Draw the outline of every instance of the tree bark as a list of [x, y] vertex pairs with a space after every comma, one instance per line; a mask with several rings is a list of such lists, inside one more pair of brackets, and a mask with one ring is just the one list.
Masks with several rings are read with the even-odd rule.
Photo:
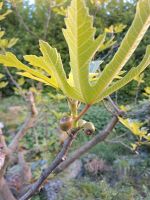
[[0, 181], [0, 200], [16, 200], [16, 198], [15, 198], [10, 190], [6, 181], [3, 177]]
[[28, 186], [28, 188], [26, 192], [21, 194], [19, 200], [27, 200], [31, 198], [38, 190], [43, 183], [50, 174], [53, 173], [57, 174], [61, 172], [82, 155], [87, 152], [93, 147], [97, 144], [105, 140], [110, 133], [118, 122], [118, 117], [116, 116], [115, 115], [103, 131], [100, 131], [92, 140], [88, 142], [73, 153], [71, 157], [66, 160], [62, 162], [62, 159], [65, 154], [66, 156], [66, 153], [71, 145], [72, 142], [74, 138], [70, 137], [65, 140], [67, 141], [65, 141], [62, 149], [50, 166], [44, 170], [39, 179], [34, 183], [30, 186]]

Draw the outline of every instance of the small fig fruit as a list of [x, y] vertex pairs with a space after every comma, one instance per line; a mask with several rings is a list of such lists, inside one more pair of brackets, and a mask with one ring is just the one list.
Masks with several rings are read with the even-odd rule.
[[78, 123], [78, 127], [82, 127], [80, 128], [84, 127], [84, 126], [86, 123], [86, 121], [82, 119], [79, 119]]
[[95, 128], [94, 124], [90, 122], [86, 122], [84, 126], [84, 133], [89, 136], [90, 135], [91, 135], [95, 132]]
[[62, 130], [63, 131], [67, 131], [72, 128], [73, 122], [73, 118], [69, 116], [65, 117], [63, 117], [60, 121], [59, 123], [61, 131]]

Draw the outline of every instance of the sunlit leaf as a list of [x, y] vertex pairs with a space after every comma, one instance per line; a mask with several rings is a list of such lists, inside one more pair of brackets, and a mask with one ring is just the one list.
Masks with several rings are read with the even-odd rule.
[[96, 30], [93, 26], [93, 20], [91, 16], [90, 17], [87, 9], [88, 8], [86, 8], [83, 0], [72, 0], [71, 5], [68, 10], [67, 17], [65, 20], [66, 27], [67, 28], [63, 30], [63, 33], [67, 42], [69, 49], [70, 57], [70, 61], [71, 71], [73, 75], [73, 79], [75, 87], [80, 91], [85, 102], [89, 103], [89, 97], [91, 90], [90, 84], [89, 81], [89, 64], [93, 56], [98, 49], [99, 49], [105, 38], [105, 33], [104, 35], [100, 35], [97, 39], [94, 39]]
[[147, 135], [147, 130], [141, 129], [141, 127], [143, 124], [143, 123], [133, 120], [126, 118], [128, 119], [124, 119], [120, 117], [119, 116], [119, 121], [133, 133], [134, 135], [139, 136], [140, 140], [141, 139]]
[[147, 87], [144, 89], [147, 94], [150, 95], [150, 87]]
[[25, 83], [25, 79], [22, 77], [17, 80], [19, 81], [17, 81], [20, 86], [21, 86]]
[[150, 46], [148, 46], [146, 52], [146, 53], [143, 59], [140, 64], [136, 67], [133, 67], [124, 77], [113, 84], [100, 95], [102, 96], [99, 96], [99, 100], [104, 99], [102, 98], [106, 97], [119, 89], [124, 86], [131, 81], [137, 76], [141, 74], [146, 68], [146, 67], [150, 65]]
[[6, 16], [12, 12], [11, 10], [7, 10], [5, 13], [0, 15], [0, 21], [4, 19], [5, 19]]
[[0, 78], [1, 80], [4, 76], [5, 75], [0, 73]]
[[8, 84], [8, 82], [1, 81], [0, 83], [0, 87], [1, 89], [6, 87]]
[[[35, 70], [28, 67], [19, 61], [16, 57], [16, 56], [9, 52], [7, 52], [6, 55], [0, 55], [0, 63], [1, 63], [6, 66], [9, 67], [15, 67], [20, 70], [22, 70], [28, 73], [26, 75], [37, 78], [41, 80], [42, 79], [43, 81], [49, 85], [52, 85], [52, 87], [55, 83], [49, 78]], [[56, 84], [55, 87], [57, 87]]]
[[76, 89], [72, 87], [68, 84], [65, 72], [63, 68], [63, 67], [60, 55], [55, 48], [53, 48], [47, 43], [43, 41], [40, 41], [40, 49], [42, 53], [44, 61], [48, 68], [49, 65], [51, 69], [52, 70], [60, 88], [66, 95], [66, 96], [74, 98], [80, 98], [78, 99], [82, 100], [82, 98], [80, 94]]
[[6, 31], [0, 31], [0, 38], [2, 38], [4, 36], [5, 32]]
[[100, 48], [99, 47], [98, 51], [101, 52], [107, 49], [112, 47], [112, 46], [116, 44], [116, 41], [114, 41], [114, 38], [111, 38], [111, 39], [102, 44]]
[[18, 40], [18, 38], [13, 38], [9, 40], [7, 48], [10, 48], [16, 44]]
[[0, 10], [1, 10], [3, 6], [3, 2], [0, 2]]
[[[150, 25], [150, 0], [140, 0], [137, 5], [136, 14], [132, 24], [122, 42], [113, 59], [105, 66], [103, 71], [100, 71], [98, 64], [92, 69], [95, 73], [91, 73], [91, 69], [90, 66], [93, 61], [94, 56], [97, 51], [101, 51], [112, 46], [114, 42], [112, 38], [105, 43], [105, 33], [95, 38], [96, 29], [93, 26], [93, 18], [89, 14], [87, 7], [85, 5], [84, 0], [72, 0], [71, 5], [68, 9], [67, 17], [65, 20], [66, 29], [62, 30], [69, 48], [70, 60], [70, 74], [68, 79], [63, 67], [60, 55], [56, 49], [52, 47], [46, 42], [40, 40], [40, 48], [42, 56], [38, 57], [33, 55], [25, 56], [25, 60], [29, 62], [30, 67], [22, 63], [11, 53], [6, 53], [6, 55], [0, 55], [0, 63], [9, 67], [15, 67], [20, 70], [22, 75], [42, 82], [55, 88], [59, 88], [68, 97], [89, 104], [93, 104], [102, 100], [128, 83], [141, 74], [150, 63], [150, 47], [148, 47], [145, 55], [140, 64], [136, 67], [131, 68], [131, 70], [124, 75], [123, 68], [137, 47], [144, 35]], [[121, 32], [125, 27], [123, 24], [108, 28], [110, 29], [105, 32]], [[8, 40], [2, 39], [0, 43], [1, 48], [6, 48], [9, 44]]]
[[126, 27], [126, 25], [119, 23], [121, 24], [115, 25], [114, 30], [115, 33], [119, 33], [123, 31]]
[[[106, 90], [106, 89], [111, 83], [115, 77], [124, 66], [127, 62], [139, 44], [145, 33], [149, 27], [150, 25], [150, 0], [142, 0], [138, 2], [136, 14], [132, 24], [127, 33], [121, 44], [121, 45], [111, 62], [105, 67], [97, 83], [94, 87], [93, 90], [96, 92], [93, 92], [93, 98], [95, 97]], [[136, 75], [136, 70], [132, 69], [133, 70], [129, 73], [135, 73], [134, 78]]]

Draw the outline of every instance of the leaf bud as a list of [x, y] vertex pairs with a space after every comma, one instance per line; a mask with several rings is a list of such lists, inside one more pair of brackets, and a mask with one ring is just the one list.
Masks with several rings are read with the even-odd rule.
[[82, 119], [79, 119], [78, 123], [78, 127], [79, 127], [83, 128], [86, 123], [86, 121]]

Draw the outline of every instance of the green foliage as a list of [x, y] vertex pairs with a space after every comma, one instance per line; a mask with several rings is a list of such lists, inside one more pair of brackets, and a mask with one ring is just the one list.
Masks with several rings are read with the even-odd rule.
[[101, 199], [106, 200], [122, 200], [137, 199], [142, 200], [142, 196], [139, 195], [135, 189], [131, 186], [126, 186], [120, 185], [113, 187], [115, 188], [110, 187], [108, 183], [104, 180], [95, 182], [91, 182], [90, 180], [86, 179], [82, 180], [70, 181], [69, 183], [65, 185], [65, 187], [61, 192], [59, 196], [59, 200], [65, 199], [66, 200], [74, 200], [74, 199], [78, 200], [82, 200], [86, 199], [91, 200]]
[[[5, 52], [5, 49], [8, 49], [15, 45], [18, 40], [17, 38], [13, 38], [9, 40], [7, 39], [3, 39], [2, 37], [4, 36], [5, 32], [6, 31], [1, 31], [1, 28], [0, 31], [0, 50], [3, 52]], [[0, 21], [4, 20], [8, 14], [10, 14], [12, 11], [11, 10], [7, 10], [4, 14], [0, 14]], [[3, 2], [0, 2], [0, 10], [2, 10], [3, 4]]]
[[[2, 31], [1, 27], [0, 29], [0, 52], [4, 53], [6, 49], [10, 49], [11, 48], [17, 43], [18, 39], [16, 38], [8, 39], [4, 39], [3, 37], [5, 33], [5, 31]], [[0, 74], [0, 89], [4, 88], [9, 84], [7, 83], [9, 82], [5, 81], [5, 75], [1, 73]], [[0, 15], [0, 21], [4, 20], [8, 14], [9, 15], [12, 11], [11, 10], [7, 10], [5, 13], [1, 14]], [[2, 10], [3, 6], [3, 2], [0, 2], [0, 11]]]

